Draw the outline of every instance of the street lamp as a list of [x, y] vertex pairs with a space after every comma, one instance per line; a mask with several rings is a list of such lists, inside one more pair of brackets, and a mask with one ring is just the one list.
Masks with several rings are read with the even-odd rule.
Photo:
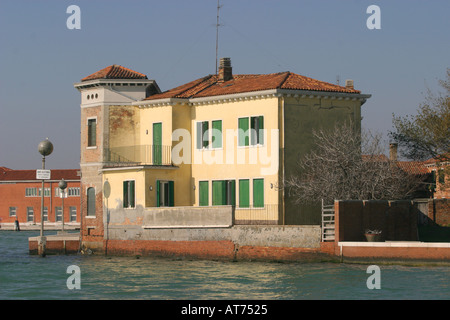
[[63, 177], [62, 179], [59, 183], [59, 188], [61, 189], [62, 207], [62, 233], [64, 233], [64, 203], [65, 191], [64, 191], [67, 187], [67, 182], [66, 182]]
[[[38, 250], [42, 256], [45, 256], [45, 240], [46, 240], [43, 235], [44, 229], [44, 179], [42, 179], [41, 200], [41, 222], [40, 237], [38, 246]], [[42, 168], [44, 171], [45, 167], [45, 157], [51, 154], [53, 150], [53, 144], [46, 137], [46, 140], [41, 141], [38, 146], [38, 150], [41, 155], [43, 156], [42, 159]]]

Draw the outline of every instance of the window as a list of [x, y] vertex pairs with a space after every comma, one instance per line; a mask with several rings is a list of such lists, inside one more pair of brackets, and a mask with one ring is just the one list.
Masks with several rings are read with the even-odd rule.
[[34, 220], [34, 208], [32, 207], [27, 207], [27, 222], [33, 222]]
[[249, 127], [249, 119], [247, 118], [239, 118], [238, 121], [238, 146], [248, 146], [249, 144], [249, 135], [248, 137], [249, 131], [248, 133]]
[[89, 147], [96, 146], [96, 119], [88, 119], [88, 137], [87, 146]]
[[250, 204], [249, 195], [250, 195], [249, 188], [249, 179], [243, 179], [239, 180], [239, 207], [246, 208], [248, 208]]
[[135, 181], [131, 180], [132, 181], [123, 181], [123, 207], [126, 208], [134, 208], [135, 206]]
[[43, 221], [48, 221], [48, 207], [44, 207], [43, 216]]
[[172, 181], [163, 181], [157, 180], [156, 187], [157, 185], [156, 196], [156, 203], [157, 207], [173, 207], [174, 205], [174, 182]]
[[[49, 188], [44, 188], [44, 195], [45, 197], [49, 197], [51, 192], [51, 189]], [[40, 198], [42, 196], [41, 191], [42, 193], [42, 188], [39, 188], [39, 194]]]
[[76, 206], [70, 206], [69, 210], [70, 222], [75, 222], [77, 217], [77, 210]]
[[253, 207], [264, 207], [264, 179], [253, 179]]
[[209, 204], [209, 182], [207, 181], [200, 181], [199, 184], [199, 205], [202, 206], [208, 206]]
[[78, 187], [70, 187], [67, 189], [68, 195], [69, 196], [79, 196], [80, 194], [80, 188]]
[[62, 207], [55, 207], [55, 222], [57, 222], [62, 221]]
[[216, 121], [212, 121], [212, 148], [222, 148], [222, 120], [214, 120]]
[[221, 180], [219, 181], [212, 181], [212, 206], [219, 205], [235, 205], [235, 180]]
[[9, 217], [16, 217], [17, 209], [17, 207], [9, 207]]
[[26, 197], [32, 197], [37, 196], [37, 188], [26, 188]]
[[263, 116], [257, 116], [255, 117], [251, 117], [251, 145], [263, 145], [264, 143], [263, 138], [264, 140], [264, 123]]
[[209, 136], [208, 138], [209, 132], [208, 134], [209, 125], [208, 121], [204, 121], [202, 122], [197, 122], [197, 149], [207, 149], [209, 146]]
[[439, 169], [438, 174], [438, 180], [440, 184], [444, 184], [445, 182], [445, 173], [444, 169]]
[[214, 148], [222, 148], [223, 143], [222, 132], [222, 120], [211, 120], [211, 126], [212, 130], [209, 130], [209, 122], [207, 121], [197, 122], [197, 149], [207, 149], [211, 147]]
[[260, 145], [264, 144], [264, 116], [251, 116], [253, 117], [238, 118], [238, 146]]
[[87, 215], [90, 216], [95, 216], [96, 214], [95, 198], [96, 198], [95, 192], [95, 188], [91, 187], [87, 189]]

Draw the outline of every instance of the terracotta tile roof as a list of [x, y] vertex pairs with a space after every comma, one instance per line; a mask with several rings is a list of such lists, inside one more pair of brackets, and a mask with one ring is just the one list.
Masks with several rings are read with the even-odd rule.
[[397, 161], [397, 166], [402, 170], [407, 173], [417, 175], [424, 175], [430, 173], [430, 171], [424, 164], [424, 162], [416, 161]]
[[450, 161], [450, 153], [445, 153], [447, 154], [444, 154], [434, 158], [431, 158], [425, 161], [424, 163], [427, 165], [437, 165], [443, 162], [447, 162]]
[[[395, 162], [398, 167], [398, 168], [407, 173], [417, 175], [424, 175], [430, 173], [430, 170], [425, 166], [425, 162], [417, 161], [395, 161]], [[362, 155], [363, 161], [379, 161], [386, 162], [390, 161], [388, 157], [383, 154], [379, 154], [381, 155]]]
[[82, 81], [86, 81], [98, 79], [148, 79], [146, 75], [132, 70], [119, 65], [111, 65], [92, 74], [80, 80]]
[[[41, 181], [36, 179], [36, 170], [12, 170], [11, 169], [4, 171], [0, 171], [0, 181], [15, 181], [32, 180]], [[60, 180], [63, 178], [66, 180], [80, 180], [80, 176], [78, 175], [79, 169], [52, 169], [51, 172], [51, 180]]]
[[348, 88], [317, 80], [290, 72], [280, 72], [282, 73], [262, 74], [249, 74], [233, 75], [233, 79], [223, 82], [219, 82], [216, 75], [210, 75], [190, 82], [156, 95], [150, 96], [144, 100], [152, 100], [168, 98], [196, 98], [232, 94], [258, 91], [274, 89], [287, 89], [300, 90], [321, 91], [351, 93], [360, 93], [359, 90]]

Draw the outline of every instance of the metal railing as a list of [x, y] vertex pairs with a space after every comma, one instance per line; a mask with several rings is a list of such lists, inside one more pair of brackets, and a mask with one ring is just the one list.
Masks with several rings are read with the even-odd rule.
[[134, 145], [132, 146], [127, 146], [106, 148], [104, 152], [104, 162], [115, 164], [126, 164], [130, 165], [134, 164], [145, 165], [164, 165], [162, 166], [172, 165], [172, 146], [152, 145]]
[[257, 207], [253, 206], [243, 207], [235, 206], [235, 216], [234, 220], [236, 225], [253, 225], [257, 224], [270, 225], [275, 225], [279, 224], [280, 219], [279, 206], [278, 204], [264, 204], [264, 207]]

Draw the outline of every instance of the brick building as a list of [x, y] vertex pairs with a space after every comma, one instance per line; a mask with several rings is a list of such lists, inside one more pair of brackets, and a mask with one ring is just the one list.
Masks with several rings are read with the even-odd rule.
[[[0, 224], [3, 229], [13, 227], [15, 220], [18, 220], [21, 228], [24, 227], [28, 229], [39, 228], [41, 221], [41, 198], [42, 180], [36, 180], [36, 170], [14, 170], [0, 166]], [[64, 179], [67, 183], [66, 192], [67, 196], [64, 200], [64, 223], [65, 227], [74, 229], [79, 228], [80, 222], [80, 177], [79, 170], [75, 169], [60, 169], [58, 170], [51, 170], [51, 180], [46, 180], [44, 186], [44, 228], [50, 228], [59, 229], [62, 223], [62, 200], [60, 195], [59, 180]]]

